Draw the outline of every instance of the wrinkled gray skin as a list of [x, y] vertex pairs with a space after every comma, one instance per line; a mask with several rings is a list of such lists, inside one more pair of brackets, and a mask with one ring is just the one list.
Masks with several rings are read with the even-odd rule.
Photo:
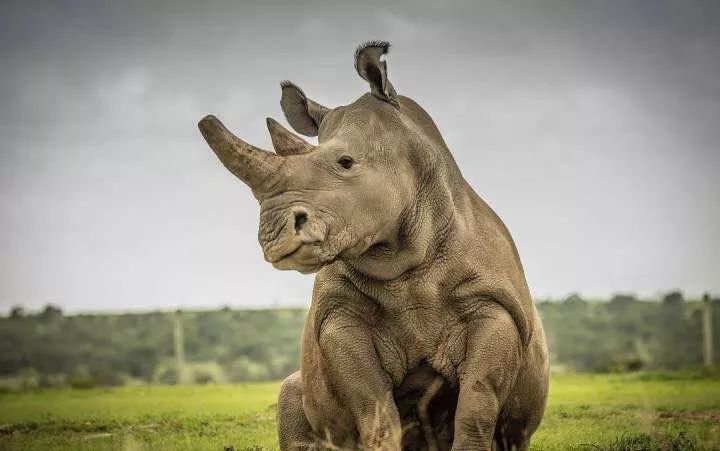
[[277, 268], [317, 273], [312, 302], [303, 332], [301, 369], [284, 380], [278, 403], [280, 449], [322, 449], [331, 445], [349, 449], [401, 449], [458, 450], [527, 449], [530, 437], [542, 420], [548, 387], [548, 359], [544, 333], [526, 283], [521, 263], [512, 239], [500, 219], [463, 178], [432, 119], [413, 99], [397, 95], [387, 76], [384, 55], [390, 45], [372, 41], [356, 51], [356, 70], [370, 85], [370, 91], [349, 105], [328, 109], [306, 98], [299, 87], [284, 81], [281, 104], [288, 121], [297, 132], [320, 139], [314, 147], [268, 118], [268, 124], [276, 154], [256, 148], [233, 136], [211, 115], [198, 124], [205, 138], [227, 168], [250, 186], [261, 207], [259, 237], [266, 259]]

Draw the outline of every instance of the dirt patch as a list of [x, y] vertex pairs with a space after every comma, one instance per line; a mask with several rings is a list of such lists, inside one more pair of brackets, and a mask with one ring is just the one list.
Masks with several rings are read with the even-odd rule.
[[706, 411], [668, 411], [658, 413], [658, 419], [676, 420], [697, 421], [711, 421], [720, 423], [720, 410], [710, 410]]

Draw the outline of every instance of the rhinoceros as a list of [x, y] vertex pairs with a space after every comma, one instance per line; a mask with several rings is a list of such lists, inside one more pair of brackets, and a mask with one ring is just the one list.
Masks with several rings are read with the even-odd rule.
[[389, 79], [386, 58], [390, 43], [375, 40], [359, 46], [355, 54], [355, 70], [369, 85], [369, 91], [348, 105], [328, 108], [308, 98], [300, 88], [291, 82], [282, 82], [281, 106], [288, 123], [299, 134], [319, 137], [314, 146], [268, 117], [267, 123], [275, 153], [253, 146], [231, 134], [215, 116], [207, 116], [198, 123], [202, 135], [227, 169], [250, 187], [260, 206], [259, 240], [266, 260], [279, 269], [316, 274], [312, 298], [301, 340], [301, 366], [281, 386], [278, 403], [278, 430], [280, 449], [487, 450], [524, 450], [543, 417], [548, 389], [548, 354], [543, 329], [530, 295], [517, 249], [503, 222], [466, 182], [432, 118], [412, 99], [398, 94]]

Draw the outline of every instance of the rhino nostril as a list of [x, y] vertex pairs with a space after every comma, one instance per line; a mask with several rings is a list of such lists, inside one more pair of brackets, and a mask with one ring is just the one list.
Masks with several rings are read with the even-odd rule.
[[299, 233], [303, 226], [307, 221], [307, 215], [305, 212], [299, 211], [294, 213], [294, 224], [295, 234]]

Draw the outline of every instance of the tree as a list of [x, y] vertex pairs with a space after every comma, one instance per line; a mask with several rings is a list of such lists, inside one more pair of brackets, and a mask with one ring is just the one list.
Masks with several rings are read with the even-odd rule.
[[25, 309], [20, 305], [16, 305], [11, 308], [11, 309], [9, 317], [13, 319], [17, 319], [25, 317], [26, 315]]
[[54, 320], [58, 318], [62, 318], [63, 314], [61, 308], [52, 304], [47, 304], [39, 315], [40, 318], [45, 321], [50, 321]]

